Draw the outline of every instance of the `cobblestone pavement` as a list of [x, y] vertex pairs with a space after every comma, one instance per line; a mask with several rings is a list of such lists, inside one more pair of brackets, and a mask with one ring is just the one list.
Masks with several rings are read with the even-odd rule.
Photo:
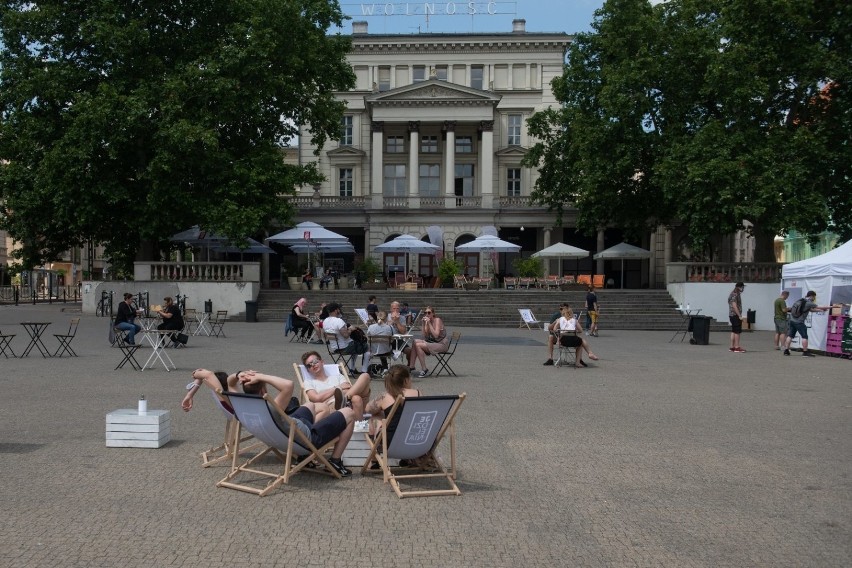
[[[426, 394], [468, 392], [457, 421], [461, 496], [399, 500], [380, 479], [355, 474], [345, 481], [303, 474], [265, 498], [215, 487], [226, 467], [201, 468], [199, 453], [222, 440], [223, 419], [203, 392], [190, 414], [179, 408], [191, 370], [201, 366], [229, 371], [250, 368], [292, 376], [291, 365], [306, 346], [286, 341], [282, 324], [227, 322], [225, 338], [191, 337], [188, 349], [171, 351], [177, 371], [114, 369], [120, 354], [107, 346], [107, 320], [84, 315], [74, 346], [79, 358], [1, 359], [0, 468], [2, 480], [0, 543], [1, 566], [209, 566], [519, 566], [849, 566], [852, 562], [851, 464], [852, 460], [852, 361], [828, 358], [784, 357], [772, 349], [769, 332], [744, 333], [742, 343], [748, 354], [729, 353], [726, 334], [712, 333], [708, 347], [671, 342], [667, 332], [601, 331], [592, 348], [602, 359], [587, 369], [542, 367], [547, 352], [542, 331], [466, 328], [452, 364], [459, 376], [415, 380]], [[172, 441], [161, 449], [105, 448], [105, 415], [115, 409], [133, 407], [144, 392], [151, 408], [171, 411]], [[21, 321], [52, 321], [44, 341], [51, 348], [74, 312], [55, 306], [0, 307], [0, 330], [18, 335], [11, 344], [19, 354], [26, 343]]]

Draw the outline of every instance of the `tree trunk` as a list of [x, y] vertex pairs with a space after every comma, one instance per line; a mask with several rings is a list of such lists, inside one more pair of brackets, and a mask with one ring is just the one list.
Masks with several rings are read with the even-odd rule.
[[755, 227], [753, 234], [755, 238], [754, 262], [777, 262], [774, 245], [775, 234], [771, 232], [762, 231]]

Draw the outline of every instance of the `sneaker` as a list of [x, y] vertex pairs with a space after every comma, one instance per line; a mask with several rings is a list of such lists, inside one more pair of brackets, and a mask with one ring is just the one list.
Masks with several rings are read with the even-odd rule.
[[352, 472], [344, 465], [341, 459], [337, 458], [328, 458], [328, 461], [337, 473], [344, 477], [351, 476]]
[[729, 351], [734, 352], [736, 352], [736, 348], [732, 347], [731, 348], [730, 346]]
[[815, 355], [809, 351], [803, 351], [802, 354], [802, 356], [807, 357], [815, 357]]
[[553, 366], [554, 364], [554, 362], [552, 358], [550, 359], [549, 359], [542, 364], [545, 366]]
[[783, 355], [788, 356], [790, 355], [790, 350], [788, 349], [784, 349]]
[[429, 372], [428, 369], [423, 369], [425, 370], [420, 371], [417, 376], [420, 378], [424, 378], [424, 377], [428, 376]]
[[738, 347], [733, 350], [737, 353], [746, 353], [746, 350], [739, 347]]
[[333, 395], [334, 395], [334, 404], [335, 410], [339, 410], [343, 405], [345, 399], [345, 395], [339, 387], [335, 387]]

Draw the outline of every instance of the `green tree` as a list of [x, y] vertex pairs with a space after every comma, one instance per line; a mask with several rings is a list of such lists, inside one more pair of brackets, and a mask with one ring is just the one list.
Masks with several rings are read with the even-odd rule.
[[557, 211], [572, 205], [579, 209], [578, 224], [586, 233], [611, 223], [635, 235], [664, 221], [686, 224], [694, 248], [703, 248], [713, 236], [733, 232], [746, 220], [754, 225], [759, 260], [771, 260], [773, 235], [794, 229], [811, 234], [830, 228], [846, 238], [852, 237], [852, 215], [849, 170], [852, 159], [850, 140], [850, 6], [838, 0], [810, 3], [775, 0], [674, 0], [652, 7], [644, 0], [610, 0], [597, 12], [592, 34], [580, 34], [570, 49], [564, 74], [552, 84], [562, 107], [538, 113], [530, 120], [530, 132], [541, 139], [526, 156], [526, 165], [543, 167], [533, 198]]
[[298, 185], [316, 183], [320, 178], [314, 167], [284, 164], [282, 148], [298, 135], [298, 125], [308, 125], [318, 144], [338, 136], [343, 104], [333, 98], [335, 92], [351, 88], [355, 77], [345, 58], [350, 41], [326, 32], [344, 20], [336, 0], [192, 0], [156, 2], [123, 2], [118, 0], [29, 2], [8, 0], [0, 4], [0, 158], [1, 226], [24, 245], [20, 255], [25, 265], [34, 266], [88, 240], [104, 244], [113, 262], [127, 267], [143, 241], [154, 242], [194, 224], [238, 240], [264, 228], [274, 219], [284, 223], [292, 214], [286, 198]]

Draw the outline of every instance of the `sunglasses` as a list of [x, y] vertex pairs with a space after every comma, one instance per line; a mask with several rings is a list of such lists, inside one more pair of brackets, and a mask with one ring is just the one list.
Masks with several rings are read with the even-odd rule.
[[304, 364], [308, 367], [312, 367], [318, 365], [320, 362], [320, 360], [312, 360], [314, 361], [309, 361]]
[[430, 311], [425, 311], [425, 314], [431, 314], [434, 312]]

